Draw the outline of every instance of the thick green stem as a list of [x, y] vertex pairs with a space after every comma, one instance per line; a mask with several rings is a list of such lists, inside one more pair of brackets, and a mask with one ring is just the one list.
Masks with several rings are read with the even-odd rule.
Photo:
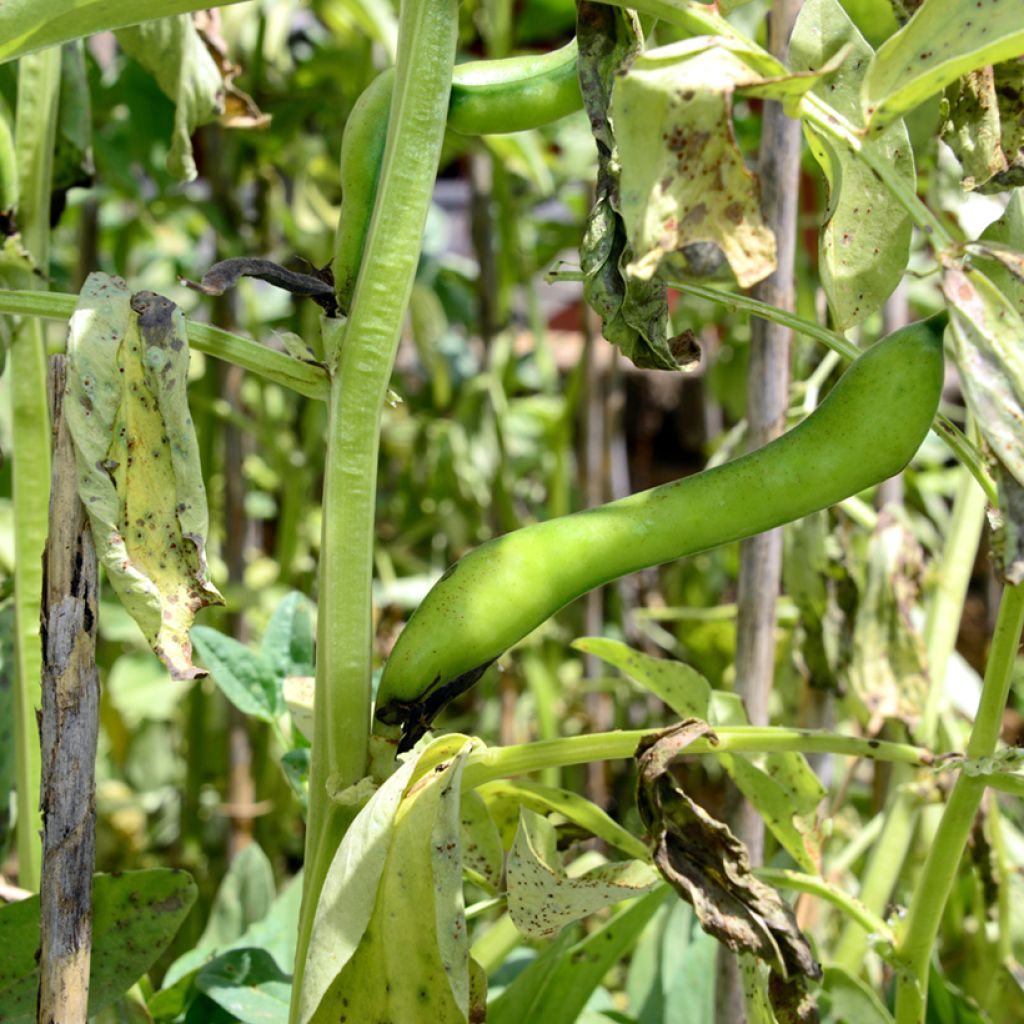
[[[896, 1024], [925, 1024], [927, 977], [930, 959], [946, 903], [961, 862], [971, 828], [985, 789], [985, 779], [960, 774], [953, 787], [915, 889], [896, 954], [897, 965]], [[980, 703], [967, 749], [968, 758], [989, 757], [995, 752], [1024, 621], [1024, 583], [1004, 590], [986, 670]]]
[[320, 560], [315, 729], [309, 795], [305, 876], [292, 1002], [292, 1020], [298, 1020], [299, 996], [319, 894], [329, 867], [353, 813], [332, 802], [327, 790], [346, 788], [365, 775], [370, 718], [372, 618], [371, 593], [379, 424], [416, 268], [444, 133], [458, 25], [456, 0], [404, 0], [401, 11], [395, 84], [380, 182], [364, 258], [340, 344], [334, 344], [341, 325], [329, 325], [324, 350], [339, 353], [331, 391]]
[[[470, 754], [463, 774], [464, 786], [471, 788], [499, 778], [538, 771], [551, 766], [565, 766], [632, 757], [640, 740], [651, 732], [643, 729], [589, 734], [498, 748], [484, 748]], [[756, 753], [782, 752], [826, 753], [883, 760], [920, 766], [933, 763], [934, 757], [927, 750], [907, 744], [866, 739], [828, 732], [776, 727], [728, 726], [715, 729], [717, 744], [705, 739], [695, 741], [686, 748], [686, 754], [713, 754], [729, 752]]]
[[[40, 742], [36, 714], [41, 702], [40, 604], [42, 589], [42, 555], [46, 540], [51, 446], [47, 392], [45, 337], [40, 323], [34, 320], [21, 326], [14, 336], [10, 354], [12, 417], [12, 466], [15, 549], [16, 687], [16, 724], [15, 728], [18, 829], [19, 883], [24, 889], [38, 890], [40, 879]], [[49, 260], [50, 191], [60, 78], [60, 49], [55, 47], [22, 59], [19, 65], [15, 136], [20, 183], [19, 221], [25, 247], [45, 275]], [[23, 272], [18, 283], [27, 288], [43, 287], [44, 278]]]

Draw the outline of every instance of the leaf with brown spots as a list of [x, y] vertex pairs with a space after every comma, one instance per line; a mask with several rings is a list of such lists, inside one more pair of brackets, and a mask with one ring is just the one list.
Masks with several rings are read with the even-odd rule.
[[[805, 123], [804, 131], [811, 151], [822, 170], [830, 194], [819, 238], [819, 266], [824, 287], [837, 329], [847, 329], [877, 311], [898, 284], [908, 262], [912, 229], [909, 215], [862, 160]], [[837, 0], [807, 0], [801, 9], [790, 42], [790, 63], [795, 70], [820, 69], [842, 51], [847, 55], [834, 71], [822, 77], [812, 91], [853, 123], [860, 121], [860, 91], [873, 51]], [[917, 184], [913, 154], [906, 126], [899, 120], [870, 143], [911, 189]]]
[[708, 725], [696, 719], [689, 719], [673, 727], [644, 737], [637, 750], [639, 775], [637, 801], [641, 818], [649, 833], [655, 864], [679, 895], [693, 906], [702, 927], [735, 952], [748, 952], [763, 961], [784, 978], [802, 975], [819, 979], [822, 971], [797, 925], [793, 913], [777, 892], [752, 874], [746, 848], [728, 828], [690, 800], [676, 784], [669, 768], [691, 742], [699, 738], [717, 739]]
[[761, 217], [757, 179], [747, 169], [731, 128], [732, 93], [744, 87], [759, 95], [791, 96], [809, 88], [814, 79], [774, 78], [749, 64], [746, 53], [722, 38], [700, 37], [644, 52], [614, 82], [610, 113], [621, 165], [619, 200], [629, 245], [626, 280], [650, 281], [663, 269], [687, 273], [681, 249], [699, 243], [712, 243], [721, 249], [740, 287], [748, 287], [768, 276], [775, 268], [776, 250], [774, 236]]
[[1020, 343], [1024, 335], [1024, 319], [1013, 302], [977, 269], [950, 265], [943, 274], [943, 289], [950, 312], [950, 336], [968, 406], [995, 460], [994, 470], [1001, 497], [999, 512], [994, 516], [994, 552], [1000, 570], [1006, 580], [1016, 583], [1024, 579], [1024, 352]]
[[508, 902], [510, 916], [520, 932], [530, 938], [547, 938], [559, 932], [565, 925], [624, 900], [650, 891], [661, 883], [658, 873], [646, 862], [638, 860], [612, 862], [598, 866], [581, 875], [570, 874], [561, 863], [555, 827], [543, 816], [523, 807], [520, 812], [519, 825], [508, 863]]
[[151, 646], [177, 680], [205, 674], [193, 665], [189, 631], [196, 613], [206, 605], [224, 602], [209, 579], [205, 559], [207, 507], [197, 442], [187, 403], [188, 347], [183, 316], [172, 302], [149, 291], [132, 295], [123, 280], [103, 274], [88, 277], [71, 320], [68, 342], [68, 396], [65, 407], [76, 452], [79, 494], [91, 520], [97, 550], [114, 589]]

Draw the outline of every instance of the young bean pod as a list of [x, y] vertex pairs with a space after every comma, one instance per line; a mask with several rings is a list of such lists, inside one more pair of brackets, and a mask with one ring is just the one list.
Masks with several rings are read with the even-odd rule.
[[[575, 40], [559, 49], [542, 55], [463, 63], [454, 68], [448, 112], [448, 129], [463, 135], [501, 134], [541, 127], [581, 108], [582, 102], [577, 72], [577, 49]], [[342, 212], [335, 240], [333, 272], [339, 309], [348, 312], [369, 229], [386, 138], [394, 77], [393, 68], [382, 72], [359, 97], [346, 124], [341, 151]]]
[[571, 601], [594, 588], [632, 572], [757, 534], [834, 504], [901, 471], [917, 451], [935, 415], [944, 378], [941, 333], [934, 321], [924, 321], [900, 330], [876, 344], [853, 363], [819, 407], [806, 420], [770, 444], [726, 464], [595, 508], [526, 527], [485, 543], [452, 566], [430, 592], [403, 630], [385, 667], [377, 697], [377, 733], [393, 738], [402, 730], [400, 749], [407, 749], [426, 730], [441, 707], [473, 684], [499, 655]]

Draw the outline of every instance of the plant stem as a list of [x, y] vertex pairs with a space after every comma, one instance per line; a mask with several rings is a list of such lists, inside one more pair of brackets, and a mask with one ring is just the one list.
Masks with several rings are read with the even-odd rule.
[[978, 548], [985, 519], [986, 496], [966, 469], [961, 469], [953, 507], [952, 518], [940, 561], [940, 571], [927, 615], [924, 634], [930, 683], [917, 736], [927, 745], [935, 744], [941, 699], [945, 691], [946, 670], [955, 646], [965, 599]]
[[758, 878], [777, 887], [806, 893], [817, 896], [831, 903], [864, 932], [876, 935], [885, 940], [892, 941], [892, 932], [886, 923], [859, 900], [838, 887], [819, 877], [785, 869], [756, 868], [755, 873]]
[[[923, 1024], [925, 1017], [928, 968], [939, 927], [985, 787], [985, 779], [959, 774], [944, 810], [912, 898], [902, 937], [897, 947], [896, 1024]], [[1024, 584], [1004, 588], [985, 675], [981, 699], [967, 748], [968, 758], [989, 757], [995, 752], [1024, 621]]]
[[[728, 726], [714, 729], [718, 743], [705, 739], [695, 741], [686, 748], [686, 754], [714, 754], [728, 752], [757, 753], [780, 752], [826, 753], [896, 762], [919, 766], [934, 763], [934, 756], [922, 748], [907, 744], [866, 739], [829, 732], [776, 727]], [[553, 765], [566, 766], [586, 763], [593, 760], [608, 760], [633, 757], [639, 741], [651, 731], [639, 729], [589, 734], [498, 748], [482, 748], [469, 754], [463, 776], [465, 787], [472, 788], [499, 778], [538, 771]]]
[[[14, 579], [15, 595], [16, 718], [15, 729], [18, 828], [19, 884], [26, 889], [37, 890], [40, 883], [42, 817], [40, 810], [40, 741], [36, 713], [41, 704], [40, 606], [42, 594], [42, 558], [47, 532], [46, 510], [48, 506], [50, 483], [50, 437], [45, 338], [40, 322], [34, 320], [16, 330], [10, 352], [12, 419], [12, 465], [15, 553]], [[50, 196], [60, 77], [60, 48], [51, 48], [24, 58], [19, 62], [15, 136], [20, 185], [18, 216], [26, 248], [44, 275], [48, 267]], [[29, 288], [42, 287], [42, 279], [25, 271], [18, 282]]]
[[[205, 323], [189, 320], [187, 326], [189, 343], [195, 350], [236, 365], [308, 397], [325, 400], [329, 397], [330, 383], [324, 368], [312, 363], [307, 363], [268, 348], [259, 343]], [[68, 321], [74, 311], [78, 300], [76, 295], [0, 289], [0, 313]]]
[[[380, 419], [416, 269], [444, 133], [458, 25], [457, 0], [404, 0], [400, 14], [398, 55], [386, 146], [372, 221], [331, 388], [320, 561], [315, 728], [309, 794], [305, 875], [290, 1019], [296, 1022], [303, 976], [320, 890], [353, 812], [331, 801], [327, 788], [342, 790], [365, 775], [370, 718], [373, 543]], [[331, 351], [330, 338], [325, 337], [325, 351]]]

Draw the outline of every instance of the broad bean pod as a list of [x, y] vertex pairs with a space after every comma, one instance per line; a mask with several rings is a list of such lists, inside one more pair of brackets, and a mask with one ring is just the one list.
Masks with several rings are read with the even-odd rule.
[[832, 505], [901, 471], [917, 451], [936, 413], [943, 380], [942, 334], [934, 321], [922, 321], [888, 336], [856, 358], [820, 406], [800, 424], [764, 447], [721, 466], [589, 510], [531, 525], [485, 543], [454, 564], [431, 590], [400, 635], [383, 672], [377, 697], [375, 731], [393, 741], [401, 727], [400, 749], [406, 749], [427, 729], [440, 708], [474, 683], [498, 656], [575, 598], [627, 574], [759, 533]]
[[[536, 128], [552, 122], [583, 106], [577, 74], [577, 49], [575, 40], [559, 49], [540, 55], [464, 63], [454, 67], [447, 128], [462, 135], [502, 134]], [[382, 72], [359, 97], [348, 119], [341, 149], [341, 180], [343, 205], [335, 242], [333, 272], [339, 307], [345, 313], [349, 307], [369, 230], [384, 150], [394, 79], [393, 68]]]

